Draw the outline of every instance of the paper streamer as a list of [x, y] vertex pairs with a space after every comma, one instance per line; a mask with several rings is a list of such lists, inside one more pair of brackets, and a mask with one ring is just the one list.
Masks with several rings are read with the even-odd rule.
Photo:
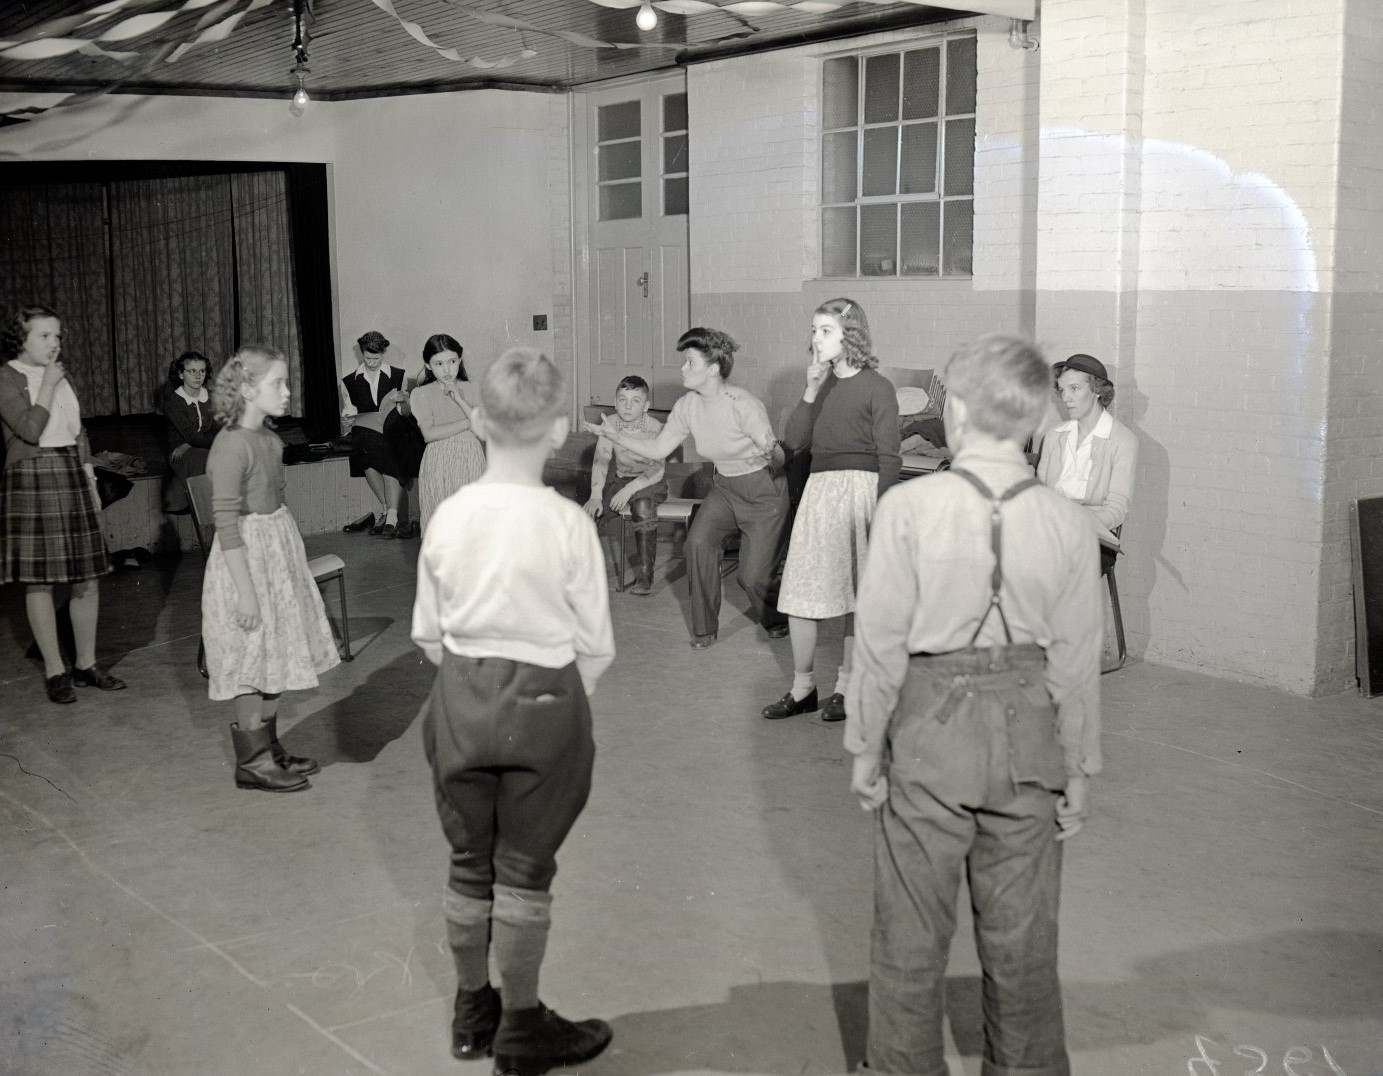
[[445, 48], [433, 42], [419, 24], [405, 19], [397, 13], [392, 0], [371, 0], [376, 6], [394, 18], [410, 37], [434, 51], [445, 59], [465, 64], [481, 70], [493, 70], [507, 68], [521, 61], [538, 55], [536, 51], [525, 47], [520, 52], [492, 60], [477, 56], [462, 56], [456, 48]]
[[[582, 47], [590, 48], [623, 50], [636, 49], [662, 49], [679, 51], [685, 47], [681, 44], [656, 42], [612, 42], [600, 40], [576, 31], [557, 30], [539, 26], [525, 20], [495, 12], [485, 11], [460, 4], [450, 0], [443, 0], [453, 9], [474, 20], [490, 25], [494, 25], [557, 38]], [[638, 5], [639, 0], [634, 0], [632, 7]]]

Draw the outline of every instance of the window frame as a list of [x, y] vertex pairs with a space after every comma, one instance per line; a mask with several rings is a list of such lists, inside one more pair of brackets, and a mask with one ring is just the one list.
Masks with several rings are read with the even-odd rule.
[[[969, 194], [949, 196], [944, 191], [948, 123], [955, 120], [977, 121], [979, 100], [978, 36], [974, 28], [962, 28], [910, 39], [824, 55], [819, 58], [818, 89], [819, 110], [817, 176], [820, 191], [817, 203], [818, 278], [857, 281], [966, 281], [974, 279], [974, 153], [971, 160], [972, 176]], [[902, 206], [916, 203], [937, 204], [937, 273], [904, 274], [900, 252]], [[900, 192], [904, 127], [929, 124], [936, 126], [935, 182], [933, 191], [921, 194]], [[906, 53], [933, 47], [939, 52], [937, 110], [935, 116], [912, 120], [904, 119]], [[893, 273], [864, 273], [861, 262], [861, 207], [887, 205], [895, 206]], [[891, 121], [870, 123], [865, 121], [867, 61], [892, 54], [899, 61], [897, 117]], [[890, 128], [897, 132], [894, 159], [894, 192], [886, 195], [864, 195], [865, 131]], [[976, 41], [976, 79], [974, 108], [967, 112], [947, 112], [949, 42], [965, 39]], [[826, 148], [829, 137], [852, 131], [856, 133], [854, 200], [827, 202], [825, 186]], [[827, 65], [831, 60], [856, 59], [856, 122], [847, 126], [827, 127]], [[854, 273], [827, 273], [826, 210], [845, 208], [855, 209]], [[947, 271], [945, 243], [946, 203], [969, 202], [971, 210], [970, 272]]]

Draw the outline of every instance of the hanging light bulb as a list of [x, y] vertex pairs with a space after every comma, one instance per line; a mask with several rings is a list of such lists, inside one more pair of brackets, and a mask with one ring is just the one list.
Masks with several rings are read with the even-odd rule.
[[644, 2], [640, 6], [636, 16], [636, 24], [639, 29], [646, 32], [652, 31], [657, 25], [657, 14], [649, 2]]
[[303, 72], [295, 72], [298, 80], [297, 88], [292, 96], [289, 108], [290, 114], [296, 117], [301, 117], [312, 100], [305, 88]]

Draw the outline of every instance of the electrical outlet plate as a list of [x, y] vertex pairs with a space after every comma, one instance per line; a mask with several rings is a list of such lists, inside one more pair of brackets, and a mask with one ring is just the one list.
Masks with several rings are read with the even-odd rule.
[[533, 331], [538, 332], [547, 331], [548, 327], [548, 317], [544, 314], [536, 314], [532, 316]]

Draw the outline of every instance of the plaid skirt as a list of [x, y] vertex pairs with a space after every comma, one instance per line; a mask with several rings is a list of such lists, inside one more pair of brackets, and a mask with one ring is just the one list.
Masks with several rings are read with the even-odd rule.
[[47, 584], [82, 581], [102, 576], [111, 570], [94, 495], [76, 447], [38, 449], [38, 454], [6, 468], [0, 488], [0, 582]]

